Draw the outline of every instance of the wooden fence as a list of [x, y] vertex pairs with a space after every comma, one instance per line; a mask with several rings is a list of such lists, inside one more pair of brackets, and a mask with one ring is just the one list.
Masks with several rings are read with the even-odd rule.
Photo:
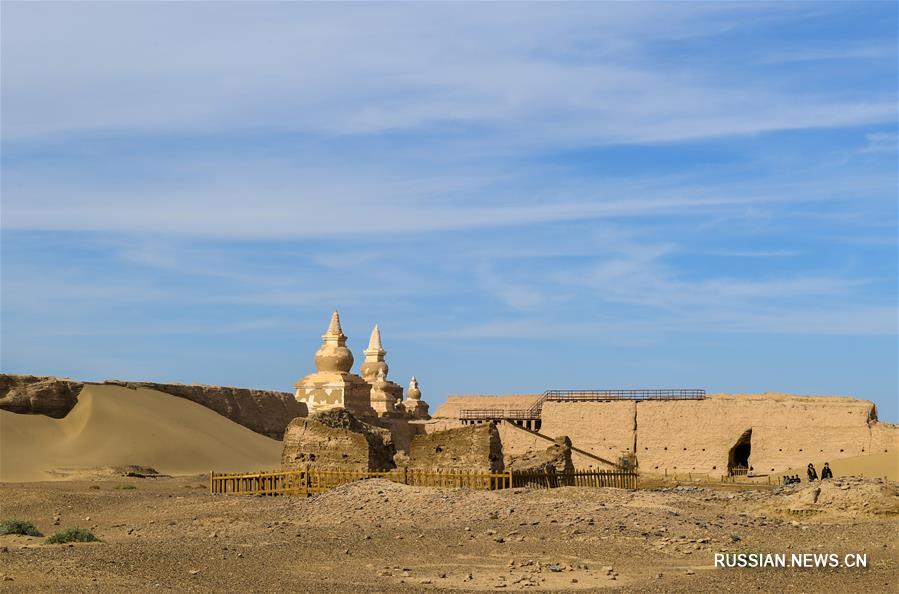
[[512, 472], [512, 486], [517, 487], [548, 488], [554, 488], [566, 486], [595, 487], [608, 487], [632, 489], [636, 489], [638, 476], [635, 472], [621, 471], [604, 471], [600, 470], [576, 471], [569, 473], [560, 473], [536, 471]]
[[321, 493], [340, 485], [367, 478], [381, 478], [406, 485], [451, 488], [468, 488], [478, 490], [495, 490], [516, 487], [551, 488], [569, 486], [637, 488], [637, 473], [616, 471], [576, 471], [572, 473], [523, 472], [511, 471], [497, 473], [450, 470], [424, 470], [404, 468], [386, 471], [336, 470], [308, 467], [304, 469], [235, 474], [218, 474], [211, 472], [209, 476], [209, 494], [238, 494], [271, 496], [284, 495], [296, 495], [309, 496]]

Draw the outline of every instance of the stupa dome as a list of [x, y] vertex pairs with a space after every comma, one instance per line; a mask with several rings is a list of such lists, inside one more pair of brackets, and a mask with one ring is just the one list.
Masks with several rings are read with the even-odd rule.
[[330, 323], [326, 333], [322, 336], [323, 344], [315, 354], [315, 364], [318, 372], [337, 372], [348, 373], [355, 361], [350, 349], [345, 346], [347, 338], [343, 333], [340, 323], [339, 313], [335, 310], [332, 315]]
[[407, 399], [412, 400], [420, 400], [421, 396], [421, 393], [418, 382], [415, 376], [413, 376], [410, 382], [409, 386], [407, 390]]

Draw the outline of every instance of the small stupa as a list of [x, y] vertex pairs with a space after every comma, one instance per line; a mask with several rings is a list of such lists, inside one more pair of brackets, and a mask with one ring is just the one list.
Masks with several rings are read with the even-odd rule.
[[371, 385], [370, 398], [370, 405], [379, 416], [384, 416], [396, 412], [395, 402], [395, 398], [386, 391], [387, 385], [386, 376], [383, 369], [379, 369], [377, 373], [377, 377]]
[[297, 400], [306, 403], [309, 413], [330, 408], [342, 407], [359, 416], [371, 416], [375, 413], [370, 404], [371, 385], [357, 375], [350, 373], [354, 360], [352, 353], [346, 346], [347, 337], [341, 327], [339, 313], [335, 310], [332, 315], [327, 331], [322, 337], [323, 344], [315, 354], [316, 372], [306, 376], [295, 383], [295, 396]]
[[403, 403], [405, 412], [410, 416], [420, 419], [426, 419], [430, 418], [428, 412], [429, 406], [425, 401], [421, 400], [421, 391], [417, 379], [413, 375], [407, 390], [407, 400]]

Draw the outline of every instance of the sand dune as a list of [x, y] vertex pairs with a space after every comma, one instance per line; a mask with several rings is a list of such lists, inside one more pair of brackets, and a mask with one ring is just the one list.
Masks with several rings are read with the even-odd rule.
[[89, 385], [80, 394], [78, 403], [65, 418], [55, 419], [40, 415], [27, 415], [0, 411], [0, 481], [33, 481], [54, 480], [53, 469], [133, 465], [150, 466], [165, 474], [190, 474], [210, 471], [244, 471], [275, 468], [280, 465], [281, 443], [256, 433], [194, 402], [146, 389], [132, 390], [124, 387]]

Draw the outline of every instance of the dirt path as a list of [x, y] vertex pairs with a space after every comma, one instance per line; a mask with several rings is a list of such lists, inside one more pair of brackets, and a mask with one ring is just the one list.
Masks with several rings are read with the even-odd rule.
[[[429, 592], [473, 590], [544, 591], [704, 592], [709, 591], [886, 592], [897, 582], [899, 516], [881, 512], [853, 520], [789, 511], [797, 492], [694, 489], [628, 492], [614, 489], [519, 490], [487, 492], [417, 488], [374, 480], [344, 486], [313, 499], [207, 496], [204, 476], [166, 479], [133, 479], [0, 485], [1, 516], [31, 520], [45, 535], [69, 525], [91, 528], [104, 543], [47, 546], [38, 538], [0, 535], [0, 588], [4, 592], [208, 592]], [[868, 553], [868, 569], [713, 569], [714, 552]], [[895, 497], [895, 483], [884, 496]], [[128, 483], [136, 489], [115, 489]]]

